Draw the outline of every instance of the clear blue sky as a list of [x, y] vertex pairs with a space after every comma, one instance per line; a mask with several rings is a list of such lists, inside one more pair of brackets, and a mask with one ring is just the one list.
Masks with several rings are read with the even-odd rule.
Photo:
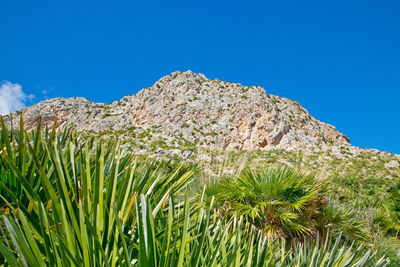
[[36, 97], [24, 104], [29, 105], [50, 97], [84, 96], [93, 101], [108, 103], [151, 85], [161, 77], [176, 70], [200, 72], [209, 77], [250, 85], [261, 85], [270, 93], [297, 100], [317, 119], [332, 124], [349, 137], [353, 145], [380, 149], [400, 154], [400, 0], [322, 1], [187, 1], [32, 1], [0, 0], [0, 81], [18, 84], [26, 94], [32, 94]]

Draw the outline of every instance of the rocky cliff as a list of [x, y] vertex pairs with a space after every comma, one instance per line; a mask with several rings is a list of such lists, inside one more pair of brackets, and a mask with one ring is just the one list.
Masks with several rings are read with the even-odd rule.
[[[150, 129], [155, 131], [155, 137], [171, 142], [178, 136], [198, 145], [216, 149], [237, 150], [271, 149], [275, 148], [294, 149], [301, 147], [310, 147], [320, 144], [349, 145], [349, 139], [331, 125], [319, 121], [313, 117], [298, 103], [289, 99], [269, 94], [262, 87], [256, 86], [247, 87], [240, 84], [227, 82], [216, 79], [212, 81], [203, 75], [188, 72], [175, 72], [162, 78], [151, 87], [142, 89], [136, 94], [124, 97], [120, 100], [107, 104], [95, 103], [80, 97], [66, 98], [55, 98], [47, 100], [21, 110], [27, 128], [34, 128], [40, 116], [44, 125], [52, 125], [55, 121], [59, 127], [70, 126], [79, 131], [88, 132], [96, 132], [119, 131], [129, 137], [129, 132], [133, 129], [140, 129], [144, 131]], [[11, 114], [13, 121], [18, 122], [18, 112]]]

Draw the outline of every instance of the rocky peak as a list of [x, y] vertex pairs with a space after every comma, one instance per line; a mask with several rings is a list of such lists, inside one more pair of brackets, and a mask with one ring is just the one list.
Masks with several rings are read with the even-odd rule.
[[[124, 132], [133, 127], [140, 129], [157, 129], [156, 138], [172, 142], [174, 137], [179, 136], [198, 145], [217, 149], [244, 150], [279, 148], [291, 149], [314, 146], [320, 144], [348, 145], [350, 140], [332, 126], [315, 119], [298, 103], [289, 99], [267, 94], [263, 87], [255, 86], [243, 86], [237, 83], [231, 83], [217, 79], [211, 80], [202, 74], [196, 74], [189, 70], [185, 72], [174, 72], [162, 78], [151, 87], [140, 90], [137, 94], [125, 97], [108, 105], [92, 102], [84, 98], [77, 97], [65, 99], [61, 98], [50, 99], [22, 110], [28, 126], [33, 128], [41, 115], [45, 124], [57, 122], [60, 126], [69, 125], [80, 131], [93, 131], [97, 132], [112, 131]], [[17, 114], [13, 113], [14, 120], [18, 120]]]

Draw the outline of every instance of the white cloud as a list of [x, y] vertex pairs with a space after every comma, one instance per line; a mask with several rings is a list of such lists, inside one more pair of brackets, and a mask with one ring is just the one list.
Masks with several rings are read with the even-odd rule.
[[24, 108], [25, 106], [26, 101], [34, 99], [34, 95], [28, 95], [23, 92], [22, 87], [21, 85], [15, 83], [15, 84], [8, 81], [4, 81], [6, 82], [1, 83], [0, 92], [0, 114], [2, 115], [6, 115], [10, 113], [11, 112]]

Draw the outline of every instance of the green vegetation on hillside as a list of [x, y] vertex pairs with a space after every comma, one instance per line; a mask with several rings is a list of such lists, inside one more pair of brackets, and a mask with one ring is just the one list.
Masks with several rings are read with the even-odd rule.
[[362, 241], [367, 240], [367, 234], [362, 223], [354, 219], [351, 212], [335, 205], [327, 200], [321, 192], [322, 183], [318, 181], [312, 176], [303, 175], [285, 167], [271, 168], [255, 172], [248, 170], [242, 172], [238, 179], [229, 178], [210, 188], [211, 194], [215, 194], [217, 201], [223, 205], [223, 209], [229, 213], [241, 215], [262, 231], [265, 235], [273, 238], [282, 237], [293, 240], [301, 239], [307, 236], [319, 235], [323, 239], [327, 237], [329, 233], [343, 233], [348, 239]]
[[212, 184], [216, 181], [228, 179], [233, 176], [238, 176], [244, 168], [259, 172], [267, 166], [290, 166], [298, 172], [314, 176], [324, 185], [320, 191], [330, 205], [343, 210], [342, 214], [349, 213], [348, 217], [363, 223], [368, 245], [382, 255], [384, 254], [391, 257], [392, 266], [400, 266], [399, 254], [400, 248], [400, 227], [399, 223], [400, 205], [400, 192], [399, 188], [400, 178], [400, 168], [385, 167], [385, 165], [393, 161], [400, 160], [389, 156], [364, 151], [357, 155], [352, 155], [343, 147], [343, 152], [347, 151], [350, 156], [341, 158], [330, 151], [300, 151], [276, 150], [262, 151], [242, 151], [238, 152], [226, 151], [207, 151], [202, 153], [209, 154], [212, 162], [201, 162], [201, 168], [207, 170], [208, 175], [199, 175], [198, 179], [201, 184]]
[[[336, 206], [339, 202], [327, 200], [323, 186], [315, 178], [293, 170], [276, 168], [235, 173], [217, 178], [201, 170], [202, 166], [189, 165], [185, 162], [153, 160], [145, 156], [137, 156], [118, 141], [92, 138], [70, 131], [40, 130], [40, 123], [37, 129], [28, 133], [23, 130], [22, 118], [19, 130], [7, 130], [1, 117], [0, 154], [0, 264], [7, 266], [225, 266], [384, 266], [388, 263], [383, 255], [377, 255], [375, 248], [370, 246], [368, 233], [359, 232], [355, 235], [350, 235], [348, 230], [355, 226], [350, 219], [347, 207]], [[388, 192], [394, 204], [399, 198], [392, 188]], [[207, 174], [211, 183], [206, 184], [207, 191], [200, 185], [206, 181]], [[387, 205], [388, 210], [399, 207]], [[340, 227], [329, 227], [335, 223]], [[321, 231], [325, 225], [326, 231]]]

